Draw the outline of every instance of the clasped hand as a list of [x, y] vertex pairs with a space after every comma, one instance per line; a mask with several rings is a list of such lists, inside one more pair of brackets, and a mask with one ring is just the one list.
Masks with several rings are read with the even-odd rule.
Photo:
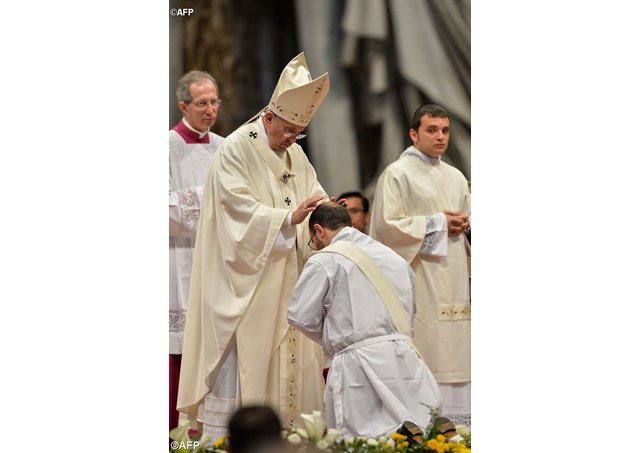
[[458, 235], [466, 232], [469, 228], [469, 219], [468, 215], [459, 210], [455, 211], [445, 210], [443, 212], [447, 219], [448, 233], [450, 235]]

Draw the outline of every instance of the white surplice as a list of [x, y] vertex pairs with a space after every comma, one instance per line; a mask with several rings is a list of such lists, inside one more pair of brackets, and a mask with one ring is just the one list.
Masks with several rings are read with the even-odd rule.
[[182, 354], [183, 340], [194, 248], [203, 188], [210, 163], [217, 148], [223, 142], [223, 137], [208, 131], [209, 143], [188, 143], [176, 130], [170, 130], [169, 135], [169, 354]]
[[459, 210], [470, 215], [470, 195], [467, 180], [459, 170], [438, 159], [429, 158], [411, 145], [402, 154], [398, 160], [389, 165], [379, 177], [373, 203], [370, 230], [371, 236], [390, 247], [411, 264], [416, 276], [417, 313], [415, 327], [414, 344], [420, 352], [440, 385], [443, 397], [443, 414], [458, 423], [470, 424], [471, 338], [471, 310], [469, 288], [469, 273], [464, 234], [447, 236], [446, 223], [439, 225], [444, 210]]

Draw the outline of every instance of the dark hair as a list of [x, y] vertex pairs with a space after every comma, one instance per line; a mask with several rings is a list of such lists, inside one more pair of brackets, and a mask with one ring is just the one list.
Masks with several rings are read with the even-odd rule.
[[433, 118], [449, 118], [448, 112], [442, 107], [438, 105], [434, 104], [428, 104], [419, 108], [414, 112], [411, 124], [411, 129], [418, 131], [421, 121], [422, 117], [426, 115]]
[[361, 192], [357, 191], [349, 191], [351, 192], [346, 192], [340, 195], [337, 199], [338, 200], [342, 199], [343, 198], [358, 197], [362, 200], [364, 212], [367, 213], [369, 212], [369, 201]]
[[281, 438], [282, 429], [280, 421], [274, 410], [268, 406], [246, 406], [237, 410], [231, 418], [229, 422], [229, 445], [232, 453], [246, 453], [272, 442], [279, 442]]
[[313, 234], [313, 225], [317, 223], [324, 228], [331, 230], [335, 230], [342, 227], [352, 226], [350, 214], [345, 207], [335, 202], [325, 202], [318, 205], [309, 217], [309, 228], [311, 233]]

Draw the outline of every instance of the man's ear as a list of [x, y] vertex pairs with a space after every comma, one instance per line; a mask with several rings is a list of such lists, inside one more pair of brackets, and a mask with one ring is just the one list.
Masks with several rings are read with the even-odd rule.
[[178, 105], [179, 109], [184, 113], [182, 114], [186, 114], [187, 110], [187, 104], [183, 101], [179, 101]]
[[418, 141], [418, 135], [416, 131], [412, 128], [410, 128], [409, 131], [409, 135], [410, 139], [414, 142]]

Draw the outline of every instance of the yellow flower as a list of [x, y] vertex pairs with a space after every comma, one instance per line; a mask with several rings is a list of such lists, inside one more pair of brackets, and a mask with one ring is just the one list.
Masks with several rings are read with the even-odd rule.
[[397, 442], [399, 441], [403, 441], [407, 439], [407, 436], [403, 435], [399, 433], [394, 432], [391, 436], [391, 440], [392, 439]]
[[404, 453], [408, 447], [409, 445], [408, 441], [397, 441], [392, 449], [393, 452], [400, 453]]
[[470, 453], [471, 451], [469, 448], [462, 444], [457, 444], [452, 447], [452, 451], [456, 453]]
[[214, 442], [213, 447], [214, 449], [218, 449], [222, 448], [225, 444], [226, 440], [229, 436], [230, 435], [225, 435]]

